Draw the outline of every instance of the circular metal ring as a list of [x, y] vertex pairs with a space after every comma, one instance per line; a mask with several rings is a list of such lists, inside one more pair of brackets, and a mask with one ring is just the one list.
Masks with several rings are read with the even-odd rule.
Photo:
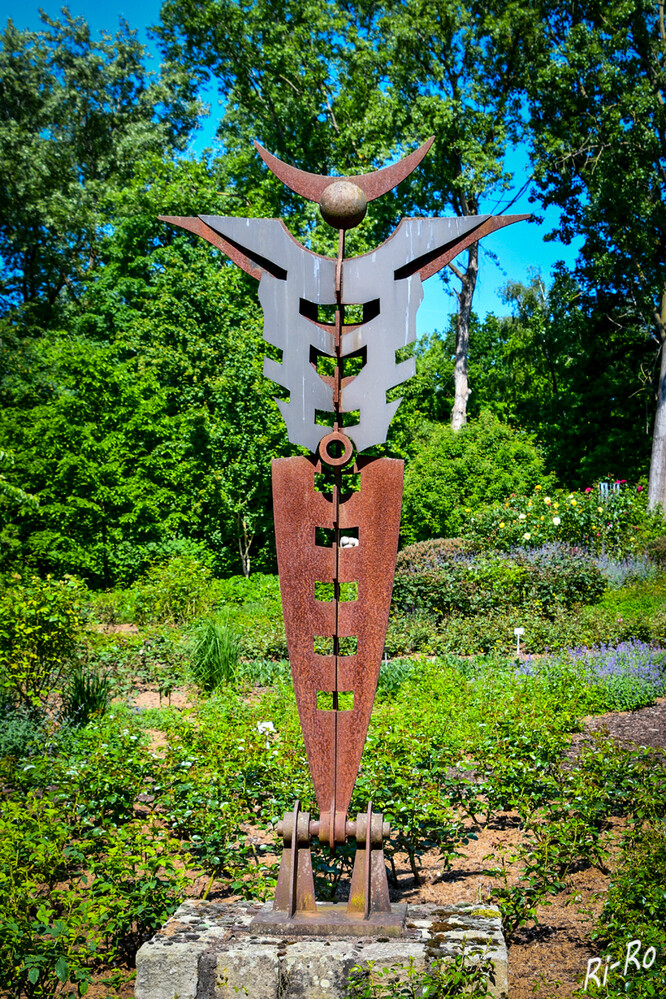
[[[331, 466], [338, 467], [345, 465], [350, 461], [353, 453], [353, 446], [351, 441], [345, 434], [338, 431], [333, 431], [321, 439], [319, 446], [319, 452], [322, 461]], [[335, 457], [329, 454], [328, 449], [334, 442], [339, 442], [343, 447], [343, 453], [339, 457]]]

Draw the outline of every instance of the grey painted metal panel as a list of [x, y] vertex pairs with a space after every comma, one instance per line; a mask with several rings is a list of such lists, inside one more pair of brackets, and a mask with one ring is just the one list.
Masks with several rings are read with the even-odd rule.
[[[342, 302], [349, 305], [379, 300], [379, 315], [342, 335], [342, 357], [366, 348], [366, 365], [343, 389], [341, 412], [359, 411], [359, 424], [344, 429], [360, 452], [386, 440], [389, 424], [401, 401], [386, 402], [386, 392], [411, 377], [415, 371], [414, 359], [396, 362], [396, 352], [416, 339], [416, 313], [423, 297], [419, 268], [426, 257], [440, 254], [446, 246], [481, 224], [488, 216], [460, 218], [403, 219], [391, 238], [371, 253], [355, 258], [346, 258], [342, 264]], [[208, 225], [262, 267], [258, 296], [264, 312], [264, 339], [282, 351], [281, 363], [266, 357], [263, 374], [289, 391], [289, 401], [276, 399], [285, 421], [290, 441], [315, 452], [329, 428], [316, 424], [316, 411], [333, 412], [333, 387], [321, 379], [310, 359], [311, 346], [321, 353], [335, 356], [334, 334], [301, 314], [301, 300], [318, 305], [335, 305], [336, 260], [313, 254], [295, 240], [280, 220], [199, 216]]]

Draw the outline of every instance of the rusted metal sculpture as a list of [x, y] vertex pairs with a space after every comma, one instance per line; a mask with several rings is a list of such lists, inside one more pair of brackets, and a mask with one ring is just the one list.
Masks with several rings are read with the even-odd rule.
[[[399, 933], [405, 907], [391, 907], [383, 851], [390, 829], [371, 805], [350, 822], [347, 815], [364, 745], [376, 689], [389, 614], [399, 530], [403, 474], [403, 461], [357, 454], [384, 441], [400, 400], [387, 402], [387, 391], [414, 375], [415, 360], [396, 361], [396, 352], [416, 339], [416, 312], [422, 299], [421, 282], [436, 273], [466, 247], [489, 233], [529, 215], [403, 219], [391, 237], [373, 252], [354, 258], [344, 258], [345, 231], [362, 222], [368, 202], [392, 189], [414, 169], [429, 150], [431, 139], [408, 157], [387, 168], [365, 175], [341, 178], [312, 175], [288, 166], [255, 144], [267, 167], [294, 192], [319, 203], [323, 218], [340, 233], [337, 259], [314, 254], [295, 240], [280, 220], [207, 216], [162, 219], [206, 238], [258, 281], [265, 340], [281, 352], [280, 362], [266, 357], [263, 374], [288, 390], [289, 400], [277, 399], [292, 443], [307, 448], [312, 456], [277, 459], [272, 466], [276, 545], [286, 633], [298, 709], [319, 812], [315, 821], [296, 804], [279, 825], [284, 845], [273, 910], [260, 916], [263, 932], [346, 933]], [[354, 837], [357, 846], [348, 905], [316, 906], [310, 849], [314, 835], [334, 848]], [[346, 307], [362, 307], [362, 321], [345, 323]], [[334, 323], [320, 321], [321, 306], [335, 309]], [[318, 599], [323, 583], [332, 584], [332, 600]], [[356, 584], [355, 599], [341, 599], [348, 594], [344, 584]], [[314, 486], [317, 473], [323, 481], [319, 490]]]

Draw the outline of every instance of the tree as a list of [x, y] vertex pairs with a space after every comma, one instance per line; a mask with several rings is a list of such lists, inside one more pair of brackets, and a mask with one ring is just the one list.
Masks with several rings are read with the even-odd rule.
[[656, 402], [649, 490], [650, 503], [666, 505], [666, 228], [665, 184], [666, 178], [666, 34], [663, 2], [635, 0], [609, 6], [596, 0], [537, 2], [525, 6], [541, 31], [530, 36], [524, 60], [536, 178], [542, 203], [559, 205], [563, 214], [558, 234], [567, 242], [577, 235], [585, 238], [575, 275], [590, 303], [586, 309], [597, 317], [598, 336], [601, 340], [617, 331], [640, 347], [651, 340], [661, 355], [655, 395]]
[[648, 465], [646, 422], [649, 382], [649, 346], [620, 327], [608, 329], [605, 314], [596, 299], [584, 296], [574, 278], [561, 269], [549, 290], [537, 275], [528, 286], [510, 282], [504, 293], [513, 315], [501, 318], [487, 317], [474, 332], [474, 345], [482, 351], [472, 355], [471, 366], [478, 389], [476, 405], [490, 407], [499, 417], [536, 435], [543, 446], [549, 468], [553, 468], [563, 483], [584, 488], [597, 479], [609, 477], [638, 478], [645, 474]]
[[2, 276], [0, 283], [0, 308], [4, 314], [21, 307], [22, 321], [42, 326], [60, 321], [63, 307], [79, 309], [82, 293], [103, 256], [102, 248], [112, 221], [110, 197], [131, 180], [137, 163], [147, 155], [168, 155], [181, 147], [196, 121], [198, 105], [172, 65], [166, 63], [160, 81], [150, 83], [144, 64], [144, 50], [125, 22], [114, 37], [104, 33], [98, 41], [93, 40], [87, 23], [63, 10], [63, 20], [52, 20], [43, 14], [45, 28], [37, 32], [18, 31], [10, 20], [1, 36], [0, 55], [0, 245]]
[[[387, 0], [377, 21], [379, 57], [385, 69], [394, 116], [390, 125], [401, 140], [411, 139], [420, 134], [435, 134], [435, 146], [414, 177], [412, 199], [424, 211], [441, 213], [445, 206], [461, 217], [487, 212], [488, 201], [493, 198], [492, 213], [500, 214], [511, 202], [506, 195], [512, 179], [503, 165], [507, 148], [517, 139], [522, 115], [516, 87], [523, 74], [522, 53], [517, 38], [534, 33], [530, 19], [514, 6], [495, 12], [485, 3], [439, 0], [434, 4], [421, 0]], [[470, 323], [479, 266], [479, 244], [474, 242], [466, 252], [467, 265], [452, 261], [448, 267], [458, 283], [453, 400], [450, 423], [455, 431], [466, 423], [469, 386]], [[491, 40], [503, 56], [489, 61], [486, 53]]]
[[[94, 271], [67, 328], [26, 333], [9, 326], [0, 346], [0, 447], [14, 450], [17, 479], [40, 498], [39, 509], [14, 515], [10, 526], [14, 563], [43, 571], [74, 572], [98, 586], [129, 579], [145, 561], [145, 553], [169, 552], [178, 539], [190, 539], [207, 547], [219, 572], [237, 572], [249, 563], [250, 551], [239, 557], [239, 543], [249, 524], [252, 528], [251, 553], [256, 565], [271, 569], [274, 558], [270, 520], [270, 460], [284, 452], [286, 435], [268, 383], [261, 375], [263, 344], [255, 284], [217, 252], [196, 238], [167, 228], [157, 218], [159, 211], [188, 215], [200, 201], [215, 213], [221, 197], [205, 164], [150, 159], [137, 166], [135, 179], [113, 197], [113, 230], [105, 244], [105, 264]], [[238, 520], [235, 515], [250, 492], [253, 504]]]

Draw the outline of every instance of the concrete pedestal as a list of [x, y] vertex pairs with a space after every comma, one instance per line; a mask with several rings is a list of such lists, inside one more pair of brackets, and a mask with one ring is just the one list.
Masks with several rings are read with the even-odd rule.
[[217, 903], [190, 901], [184, 903], [167, 923], [137, 954], [136, 999], [232, 999], [237, 996], [248, 996], [252, 999], [344, 999], [352, 967], [373, 965], [375, 973], [388, 967], [405, 976], [410, 960], [416, 969], [425, 969], [432, 960], [454, 957], [464, 952], [470, 961], [487, 959], [493, 962], [495, 980], [490, 989], [491, 996], [506, 999], [508, 992], [507, 954], [498, 910], [491, 906], [461, 904], [453, 906], [409, 905], [402, 934], [394, 937], [340, 936], [267, 935], [249, 924], [258, 913], [272, 909], [272, 902], [263, 906], [245, 902]]

